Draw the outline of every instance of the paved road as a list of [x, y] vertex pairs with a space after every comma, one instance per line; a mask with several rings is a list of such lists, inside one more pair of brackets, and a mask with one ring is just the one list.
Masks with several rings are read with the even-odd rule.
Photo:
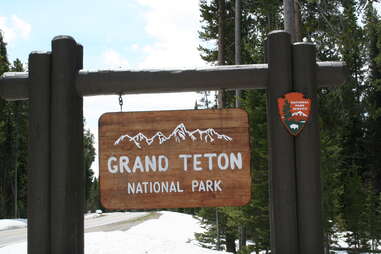
[[[124, 231], [144, 221], [149, 219], [158, 218], [159, 214], [154, 212], [150, 213], [146, 212], [140, 213], [108, 213], [104, 214], [99, 217], [95, 218], [91, 218], [85, 219], [85, 232], [107, 231], [111, 231], [120, 230]], [[27, 228], [20, 228], [18, 229], [12, 229], [0, 231], [0, 248], [5, 246], [11, 244], [19, 242], [26, 241], [27, 237]]]

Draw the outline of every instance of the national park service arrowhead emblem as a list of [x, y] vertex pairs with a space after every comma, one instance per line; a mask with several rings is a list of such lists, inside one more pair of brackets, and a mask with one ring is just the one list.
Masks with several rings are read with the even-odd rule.
[[295, 136], [299, 134], [308, 120], [310, 115], [311, 110], [311, 106], [312, 100], [307, 98], [305, 98], [304, 94], [297, 92], [286, 93], [282, 98], [278, 98], [278, 109], [281, 121], [286, 128], [290, 134]]

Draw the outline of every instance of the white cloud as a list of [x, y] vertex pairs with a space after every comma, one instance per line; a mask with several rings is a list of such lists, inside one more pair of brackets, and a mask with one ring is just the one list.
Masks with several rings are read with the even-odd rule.
[[[134, 68], [153, 68], [158, 69], [202, 66], [207, 65], [201, 60], [197, 48], [199, 44], [198, 36], [199, 22], [199, 11], [198, 0], [183, 0], [179, 2], [178, 0], [162, 0], [158, 1], [146, 0], [134, 0], [138, 3], [147, 8], [143, 15], [145, 20], [144, 32], [151, 36], [153, 42], [149, 44], [134, 44], [128, 47], [142, 53], [144, 57], [142, 61], [134, 66]], [[194, 91], [189, 93], [148, 94], [138, 95], [129, 95], [123, 96], [124, 100], [124, 111], [140, 111], [163, 110], [192, 109], [198, 96]], [[84, 101], [84, 110], [87, 121], [87, 128], [90, 128], [96, 136], [98, 132], [98, 119], [103, 112], [119, 111], [118, 96], [103, 96], [101, 97], [86, 97]], [[107, 50], [102, 56], [103, 62], [111, 69], [129, 66], [127, 61], [116, 50]], [[98, 157], [92, 167], [98, 176]]]
[[9, 17], [0, 16], [0, 30], [2, 30], [5, 42], [9, 43], [14, 41], [18, 39], [22, 39], [25, 40], [29, 38], [32, 29], [31, 24], [28, 23], [15, 15], [12, 15], [9, 19]]
[[139, 45], [135, 43], [136, 44], [132, 44], [131, 47], [132, 50], [136, 51], [140, 49], [140, 46]]
[[124, 69], [128, 67], [129, 65], [128, 61], [124, 58], [116, 51], [112, 49], [107, 49], [102, 55], [102, 59], [107, 70], [108, 69]]
[[199, 26], [199, 4], [198, 0], [188, 0], [179, 2], [178, 0], [163, 0], [159, 1], [143, 0], [135, 0], [147, 9], [144, 15], [146, 24], [144, 28], [147, 33], [153, 38], [155, 42], [142, 48], [147, 57], [137, 66], [147, 68], [169, 68], [199, 66], [206, 64], [201, 60], [197, 48], [199, 44], [198, 34]]

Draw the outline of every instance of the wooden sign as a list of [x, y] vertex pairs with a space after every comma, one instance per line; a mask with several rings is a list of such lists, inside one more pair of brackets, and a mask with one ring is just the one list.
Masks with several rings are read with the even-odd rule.
[[301, 132], [308, 120], [310, 115], [311, 108], [311, 104], [312, 100], [306, 98], [302, 93], [296, 92], [286, 93], [282, 98], [278, 98], [278, 110], [280, 117], [281, 121], [291, 135], [297, 136]]
[[250, 151], [247, 113], [240, 109], [224, 109], [222, 110], [198, 110], [114, 113], [107, 113], [101, 116], [99, 123], [99, 156], [101, 201], [103, 206], [109, 209], [140, 209], [221, 206], [241, 206], [249, 202], [251, 191], [250, 160]]

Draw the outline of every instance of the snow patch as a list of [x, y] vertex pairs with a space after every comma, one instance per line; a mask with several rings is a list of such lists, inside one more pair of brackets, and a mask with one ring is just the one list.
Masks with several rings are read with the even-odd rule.
[[175, 254], [179, 253], [186, 254], [200, 254], [227, 253], [203, 248], [197, 245], [194, 235], [195, 232], [200, 232], [203, 230], [200, 226], [198, 220], [189, 215], [172, 212], [160, 212], [161, 215], [159, 219], [152, 219], [136, 226], [125, 232], [120, 231], [108, 232], [98, 232], [86, 234], [85, 243], [85, 254], [124, 254], [127, 248], [130, 253], [139, 254], [155, 253], [166, 254]]
[[94, 213], [87, 213], [89, 214], [85, 214], [84, 218], [85, 220], [90, 219], [97, 218], [101, 216], [102, 216], [102, 214]]
[[[161, 216], [157, 219], [151, 219], [135, 226], [126, 231], [99, 232], [85, 233], [85, 254], [123, 254], [127, 253], [140, 254], [150, 254], [154, 253], [167, 254], [221, 254], [228, 253], [199, 247], [193, 233], [203, 231], [198, 220], [190, 215], [165, 211], [160, 213]], [[27, 254], [27, 243], [24, 242], [0, 248], [0, 254]]]
[[27, 220], [25, 219], [0, 219], [0, 231], [4, 230], [20, 228], [23, 228], [27, 226]]

